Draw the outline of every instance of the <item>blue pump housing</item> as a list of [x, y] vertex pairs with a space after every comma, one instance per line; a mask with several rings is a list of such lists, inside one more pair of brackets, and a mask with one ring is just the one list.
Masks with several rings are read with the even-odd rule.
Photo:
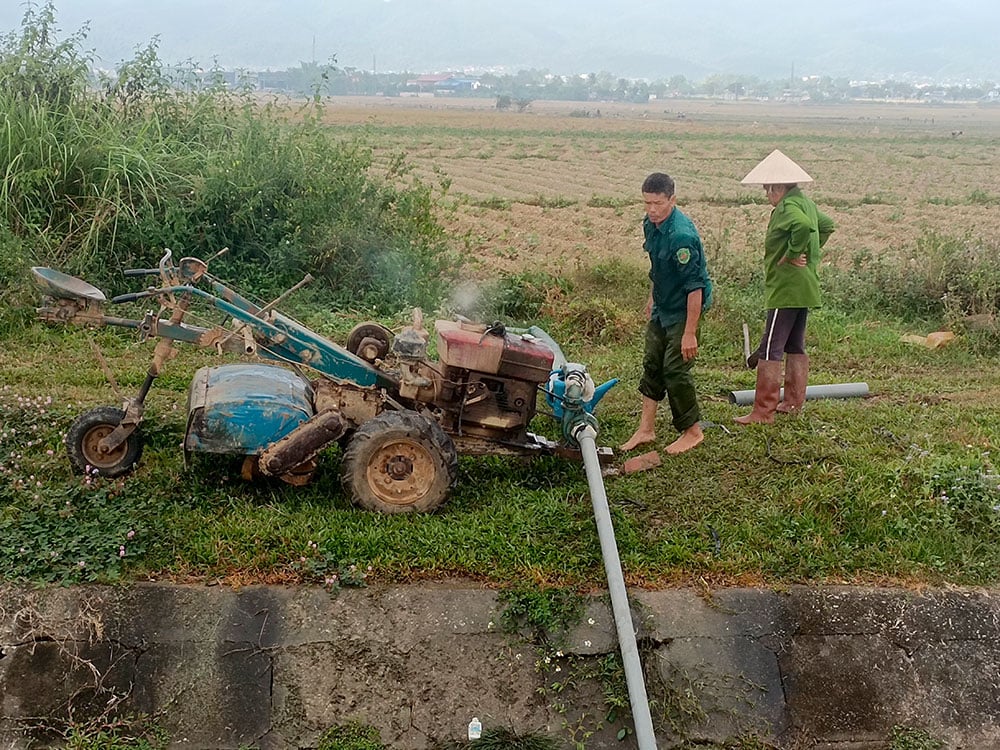
[[[548, 404], [553, 411], [554, 416], [558, 419], [562, 419], [564, 414], [564, 402], [566, 386], [565, 378], [568, 366], [586, 369], [581, 365], [572, 364], [564, 365], [560, 368], [552, 371], [545, 388], [545, 396]], [[596, 406], [610, 388], [619, 382], [618, 378], [613, 378], [593, 388], [592, 393], [588, 393], [589, 398], [582, 402], [582, 408], [587, 414], [592, 414]]]

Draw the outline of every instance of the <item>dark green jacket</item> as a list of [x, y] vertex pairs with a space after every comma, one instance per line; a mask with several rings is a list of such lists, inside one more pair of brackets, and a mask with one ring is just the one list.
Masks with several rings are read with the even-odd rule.
[[[765, 303], [766, 309], [794, 308], [812, 308], [821, 306], [821, 296], [818, 273], [822, 247], [834, 230], [834, 221], [818, 210], [814, 203], [796, 187], [790, 190], [772, 211], [764, 240]], [[779, 265], [778, 261], [783, 257], [789, 260], [805, 254], [808, 264], [804, 267], [798, 267], [786, 262]]]
[[652, 283], [652, 293], [653, 305], [652, 318], [665, 328], [675, 325], [686, 319], [688, 293], [698, 289], [703, 289], [702, 311], [707, 310], [711, 303], [712, 285], [707, 270], [705, 257], [700, 237], [692, 221], [675, 206], [670, 215], [657, 227], [646, 216], [643, 227], [645, 239], [643, 247], [649, 255], [651, 265], [649, 276]]

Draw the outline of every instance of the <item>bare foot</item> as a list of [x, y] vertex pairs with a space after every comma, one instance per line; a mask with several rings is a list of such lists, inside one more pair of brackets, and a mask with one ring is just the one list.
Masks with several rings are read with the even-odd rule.
[[647, 444], [655, 441], [655, 432], [639, 429], [624, 443], [620, 446], [619, 450], [625, 452], [629, 451], [641, 445]]
[[703, 441], [704, 435], [699, 423], [695, 424], [683, 432], [676, 440], [666, 447], [665, 452], [671, 455], [676, 455], [687, 451], [695, 447]]

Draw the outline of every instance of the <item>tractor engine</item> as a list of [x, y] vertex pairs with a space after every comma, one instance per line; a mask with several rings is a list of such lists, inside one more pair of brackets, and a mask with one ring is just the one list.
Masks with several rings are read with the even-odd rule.
[[547, 381], [553, 366], [554, 354], [549, 348], [528, 338], [506, 332], [501, 326], [489, 326], [443, 321], [436, 322], [438, 354], [443, 381], [454, 386], [452, 405], [445, 429], [455, 434], [521, 440], [535, 412], [538, 385]]
[[419, 327], [405, 329], [393, 342], [393, 351], [401, 364], [400, 396], [429, 406], [435, 413], [445, 431], [460, 440], [481, 438], [522, 443], [535, 412], [538, 386], [549, 378], [555, 357], [551, 349], [527, 336], [508, 333], [503, 327], [439, 320], [435, 324], [438, 361], [427, 360], [426, 353], [428, 335]]

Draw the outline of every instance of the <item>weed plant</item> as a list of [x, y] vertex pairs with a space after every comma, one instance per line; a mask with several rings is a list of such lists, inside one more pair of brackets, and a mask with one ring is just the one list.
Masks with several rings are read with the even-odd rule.
[[584, 609], [585, 599], [575, 590], [558, 588], [540, 589], [533, 587], [517, 586], [503, 591], [499, 599], [503, 605], [500, 627], [506, 632], [530, 633], [533, 641], [542, 645], [545, 638], [566, 632], [579, 621]]
[[466, 742], [458, 741], [449, 742], [435, 746], [435, 750], [559, 750], [564, 744], [552, 737], [537, 733], [519, 733], [504, 727], [485, 728], [480, 738]]
[[[61, 742], [58, 746], [73, 750], [162, 750], [169, 745], [170, 739], [167, 733], [146, 715], [124, 715], [113, 718], [105, 715], [89, 721], [72, 723], [62, 733]], [[109, 714], [114, 705], [108, 707]]]
[[316, 100], [294, 113], [274, 102], [260, 102], [248, 92], [230, 91], [216, 77], [198, 78], [192, 69], [167, 75], [152, 42], [96, 89], [86, 76], [91, 58], [84, 48], [85, 31], [58, 42], [52, 2], [27, 9], [20, 31], [0, 37], [0, 166], [4, 176], [0, 186], [0, 298], [7, 304], [22, 300], [29, 265], [48, 265], [89, 280], [111, 295], [125, 291], [121, 269], [154, 266], [166, 247], [179, 256], [211, 257], [228, 247], [213, 271], [270, 299], [311, 272], [333, 306], [364, 305], [390, 311], [406, 305], [435, 306], [457, 264], [433, 215], [433, 190], [408, 178], [403, 161], [390, 160], [375, 170], [370, 146], [359, 135], [341, 137], [320, 124], [321, 108]]
[[933, 232], [926, 232], [908, 254], [877, 256], [867, 250], [856, 254], [847, 267], [825, 269], [823, 287], [841, 310], [863, 314], [888, 314], [905, 320], [932, 321], [965, 331], [970, 319], [980, 320], [983, 329], [993, 329], [990, 333], [996, 334], [996, 311], [1000, 305], [1000, 257], [997, 243], [969, 236], [945, 237]]
[[387, 746], [382, 743], [377, 728], [358, 723], [352, 723], [346, 725], [333, 727], [322, 733], [317, 746], [317, 750], [387, 750]]
[[945, 747], [945, 743], [936, 739], [924, 730], [915, 728], [898, 726], [894, 728], [888, 750], [941, 750]]

